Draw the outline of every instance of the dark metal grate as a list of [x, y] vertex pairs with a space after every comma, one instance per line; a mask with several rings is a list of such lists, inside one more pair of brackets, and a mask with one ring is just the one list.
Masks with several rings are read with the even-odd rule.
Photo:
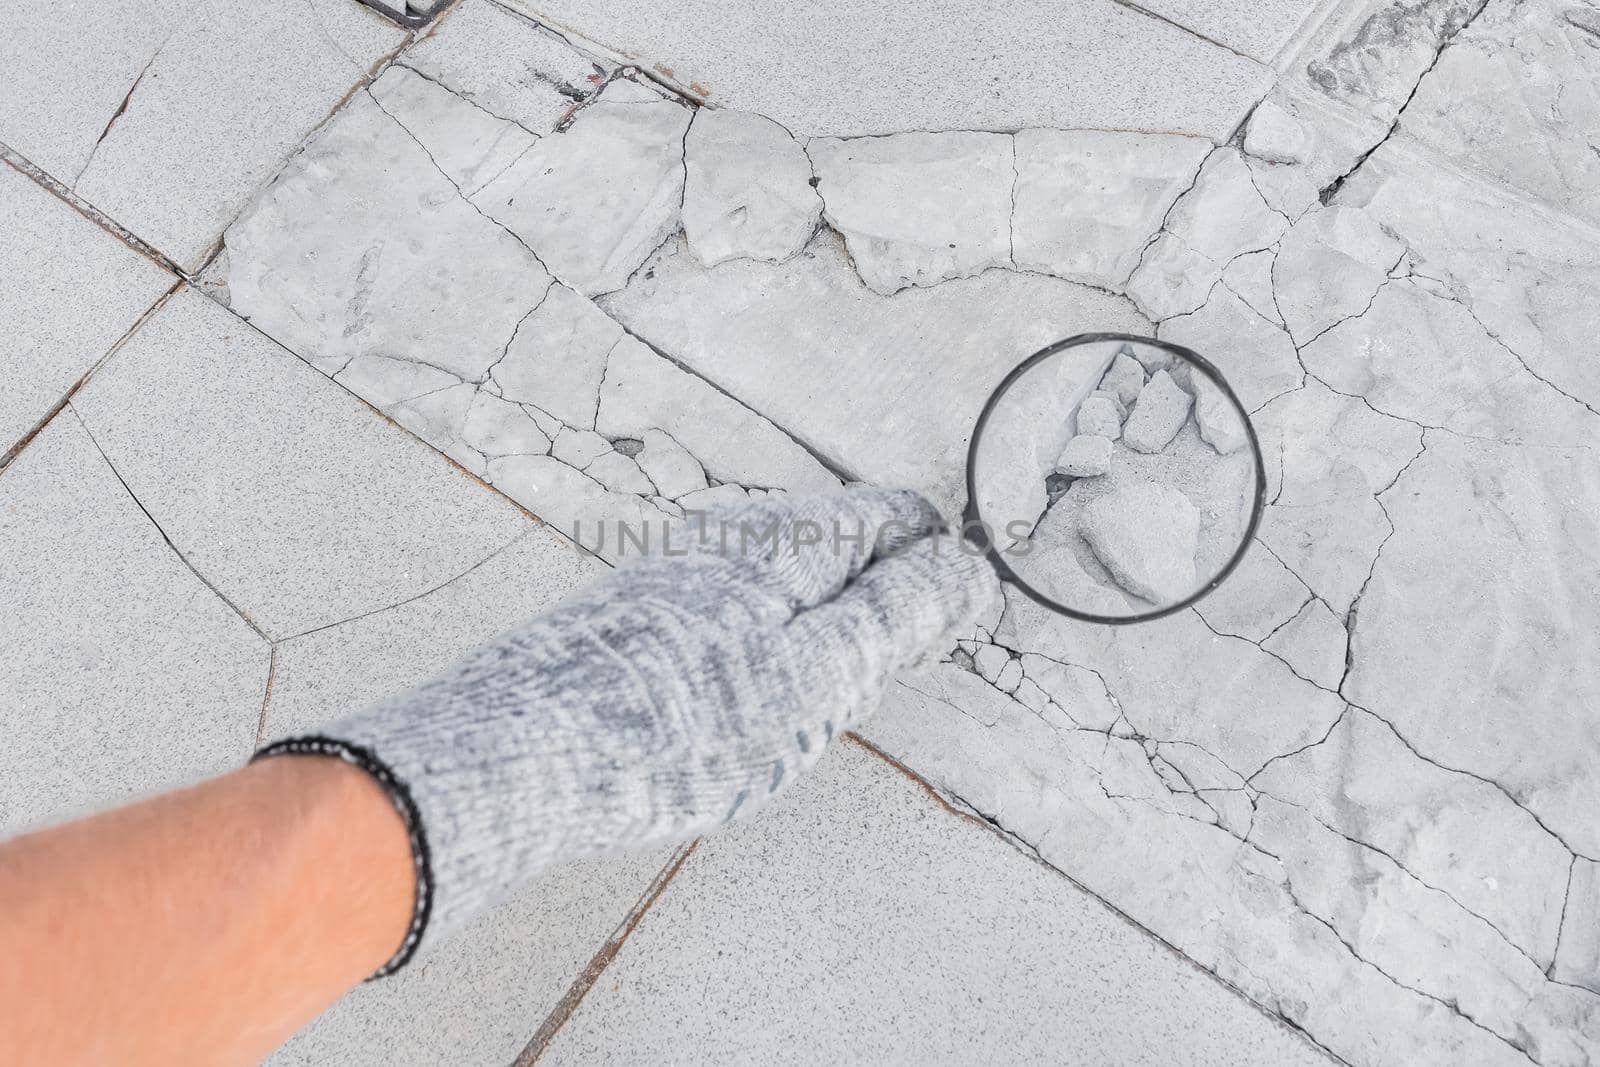
[[426, 24], [439, 14], [450, 4], [451, 0], [360, 0], [362, 2], [402, 25], [409, 27], [418, 27]]

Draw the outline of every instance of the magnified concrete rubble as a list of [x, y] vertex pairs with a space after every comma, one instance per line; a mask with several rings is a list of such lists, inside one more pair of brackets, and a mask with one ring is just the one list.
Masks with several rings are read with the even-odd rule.
[[[1009, 567], [1034, 589], [1075, 610], [1114, 617], [1137, 615], [1178, 603], [1210, 580], [1242, 547], [1253, 500], [1252, 453], [1239, 451], [1246, 441], [1244, 421], [1228, 399], [1201, 374], [1163, 348], [1135, 343], [1113, 345], [1110, 358], [1081, 355], [1106, 346], [1071, 346], [1012, 384], [999, 398], [980, 439], [975, 477], [987, 527], [1012, 535], [1001, 542]], [[1004, 491], [1017, 484], [1018, 470], [1035, 472], [1039, 437], [1053, 443], [1066, 435], [1063, 424], [1074, 428], [1042, 483], [1028, 500], [1030, 522], [1013, 526], [998, 506], [1020, 500]], [[1064, 377], [1054, 362], [1106, 367], [1075, 409], [1053, 405], [1061, 399], [1039, 383]], [[1191, 392], [1202, 381], [1209, 389], [1204, 417]], [[1118, 389], [1133, 397], [1125, 422]]]
[[[54, 818], [239, 762], [262, 734], [316, 723], [414, 680], [622, 558], [614, 527], [859, 480], [915, 488], [958, 516], [973, 425], [1002, 378], [1032, 353], [1081, 332], [1147, 334], [1197, 351], [1225, 375], [1258, 435], [1268, 480], [1262, 523], [1232, 577], [1192, 607], [1138, 627], [1093, 626], [1053, 613], [1017, 591], [935, 662], [899, 678], [856, 749], [799, 809], [694, 851], [552, 877], [402, 985], [366, 988], [286, 1049], [280, 1062], [517, 1062], [609, 1059], [792, 1056], [823, 1014], [849, 1053], [1017, 1061], [1072, 1058], [1067, 1037], [1031, 1022], [1061, 1018], [1099, 1041], [1081, 1060], [1576, 1065], [1600, 1062], [1600, 657], [1600, 360], [1600, 177], [1593, 150], [1600, 20], [1582, 0], [1276, 0], [1264, 5], [1087, 0], [997, 8], [965, 23], [902, 1], [856, 9], [463, 0], [426, 31], [405, 31], [351, 0], [272, 6], [153, 2], [131, 19], [108, 7], [24, 2], [0, 14], [0, 355], [0, 604], [0, 720], [17, 763], [0, 784], [0, 828]], [[979, 511], [1016, 518], [1030, 583], [1092, 614], [1126, 613], [1217, 572], [1237, 543], [1255, 477], [1243, 423], [1202, 374], [1100, 345], [1020, 394], [1052, 421], [983, 435], [975, 467]], [[1161, 1013], [1045, 995], [1023, 1021], [990, 958], [1026, 959], [1028, 974], [1103, 973], [1120, 988], [1182, 989]], [[1087, 918], [1077, 886], [1165, 944], [1154, 956], [1217, 994], [1160, 975]], [[821, 936], [809, 881], [836, 876], [851, 938]], [[670, 994], [683, 974], [751, 994], [734, 1009]], [[1035, 935], [1012, 942], [971, 915], [1012, 915], [1023, 884]], [[885, 1008], [877, 959], [901, 960], [907, 998]], [[755, 890], [745, 868], [756, 855], [790, 857]], [[868, 797], [900, 815], [837, 821]], [[913, 776], [916, 809], [878, 777]]]

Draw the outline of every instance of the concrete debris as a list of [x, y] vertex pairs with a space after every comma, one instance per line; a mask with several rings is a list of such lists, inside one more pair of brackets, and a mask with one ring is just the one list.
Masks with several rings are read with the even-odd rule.
[[1097, 389], [1090, 392], [1087, 399], [1102, 399], [1107, 401], [1111, 404], [1116, 415], [1120, 434], [1120, 426], [1127, 416], [1127, 407], [1116, 393], [1111, 391]]
[[654, 484], [659, 492], [669, 498], [675, 499], [708, 486], [705, 474], [698, 460], [669, 435], [652, 427], [643, 432], [643, 448], [636, 457], [639, 466]]
[[1114, 394], [1123, 405], [1132, 406], [1139, 397], [1146, 381], [1144, 367], [1128, 351], [1119, 351], [1100, 383], [1100, 389]]
[[1111, 396], [1098, 397], [1091, 395], [1078, 407], [1075, 425], [1077, 435], [1092, 435], [1114, 440], [1120, 436], [1123, 416], [1120, 400]]
[[1133, 450], [1148, 453], [1157, 452], [1166, 447], [1186, 421], [1193, 399], [1191, 395], [1175, 382], [1167, 371], [1158, 371], [1139, 393], [1123, 431], [1123, 441]]
[[567, 427], [562, 429], [553, 440], [551, 454], [558, 460], [580, 471], [585, 469], [600, 456], [612, 450], [612, 445], [606, 438], [591, 430]]
[[1310, 153], [1312, 133], [1281, 104], [1269, 97], [1255, 109], [1246, 127], [1244, 150], [1251, 156], [1274, 163], [1291, 164], [1304, 161]]
[[1079, 433], [1069, 441], [1057, 460], [1055, 471], [1073, 477], [1090, 477], [1104, 475], [1110, 469], [1112, 448], [1112, 440], [1106, 437]]
[[612, 450], [599, 455], [584, 469], [584, 473], [614, 492], [639, 494], [652, 497], [657, 491], [656, 487], [634, 459], [618, 451]]
[[1195, 556], [1199, 538], [1200, 512], [1183, 494], [1151, 482], [1130, 480], [1085, 507], [1080, 526], [1084, 538], [1100, 562], [1125, 590], [1157, 606], [1172, 603], [1192, 593], [1197, 586]]
[[1210, 379], [1201, 374], [1195, 374], [1190, 377], [1194, 392], [1194, 407], [1195, 421], [1202, 439], [1220, 454], [1227, 455], [1245, 446], [1247, 437], [1244, 421], [1232, 403]]

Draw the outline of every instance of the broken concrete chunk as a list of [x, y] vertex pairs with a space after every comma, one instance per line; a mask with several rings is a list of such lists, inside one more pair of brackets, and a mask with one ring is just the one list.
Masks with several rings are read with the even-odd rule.
[[1145, 251], [1142, 259], [1125, 288], [1126, 294], [1149, 319], [1157, 322], [1173, 316], [1190, 312], [1201, 306], [1221, 273], [1222, 267], [1197, 252], [1181, 239], [1163, 232]]
[[1222, 273], [1222, 281], [1229, 290], [1260, 316], [1275, 324], [1282, 325], [1276, 306], [1273, 290], [1272, 269], [1277, 254], [1272, 249], [1238, 256]]
[[1312, 598], [1297, 615], [1263, 642], [1262, 647], [1284, 659], [1297, 674], [1327, 689], [1337, 689], [1344, 672], [1346, 657], [1347, 635], [1344, 627], [1322, 600]]
[[1036, 713], [1044, 711], [1050, 702], [1050, 696], [1038, 684], [1031, 679], [1024, 677], [1015, 690], [1011, 694], [1016, 700]]
[[363, 354], [351, 359], [348, 364], [333, 375], [334, 379], [368, 402], [386, 412], [396, 404], [461, 383], [459, 376], [428, 364], [373, 354]]
[[1249, 155], [1274, 163], [1286, 164], [1302, 162], [1310, 156], [1312, 134], [1299, 120], [1275, 100], [1269, 98], [1261, 102], [1252, 114], [1246, 129], [1244, 149]]
[[536, 136], [517, 124], [495, 116], [449, 90], [401, 65], [390, 65], [369, 89], [381, 108], [422, 145], [434, 163], [464, 195], [470, 197], [501, 172], [537, 141]]
[[1211, 144], [1203, 138], [1175, 135], [1092, 130], [1021, 130], [1015, 135], [1016, 173], [1013, 226], [1013, 253], [1018, 269], [1039, 271], [1077, 282], [1111, 288], [1125, 284], [1169, 208], [1192, 181]]
[[1255, 185], [1268, 206], [1292, 220], [1297, 220], [1309, 210], [1320, 205], [1321, 188], [1314, 179], [1312, 169], [1306, 165], [1273, 163], [1251, 157], [1246, 157]]
[[650, 498], [652, 504], [664, 513], [674, 518], [682, 518], [685, 514], [682, 506], [673, 500], [660, 496], [655, 496]]
[[612, 450], [612, 446], [606, 438], [591, 430], [567, 427], [562, 429], [553, 440], [551, 453], [554, 458], [580, 471], [589, 466], [596, 458]]
[[697, 112], [687, 137], [685, 162], [687, 171], [683, 208], [684, 230], [691, 253], [706, 267], [740, 257], [780, 262], [799, 252], [815, 230], [823, 202], [810, 183], [812, 168], [804, 150], [781, 125], [761, 115], [725, 109], [705, 109]]
[[1145, 374], [1143, 366], [1127, 352], [1119, 352], [1101, 381], [1100, 386], [1101, 390], [1114, 393], [1125, 406], [1134, 404], [1145, 385]]
[[1140, 452], [1153, 453], [1165, 448], [1185, 422], [1192, 402], [1192, 396], [1176, 383], [1167, 371], [1157, 371], [1141, 391], [1124, 427], [1123, 440], [1128, 447]]
[[678, 226], [684, 179], [682, 147], [691, 112], [676, 103], [610, 103], [602, 101], [580, 111], [574, 124], [563, 133], [545, 136], [472, 199], [476, 205], [527, 243], [558, 278], [586, 296], [619, 290], [633, 272]]
[[519, 406], [479, 390], [473, 400], [462, 425], [460, 438], [463, 443], [486, 456], [499, 456], [517, 454], [543, 454], [549, 451], [552, 443], [527, 413]]
[[698, 460], [669, 435], [653, 427], [643, 432], [643, 448], [636, 457], [639, 465], [661, 494], [673, 499], [707, 487], [707, 480]]
[[1200, 517], [1198, 510], [1183, 494], [1148, 481], [1124, 481], [1083, 508], [1079, 530], [1097, 558], [1123, 588], [1153, 604], [1170, 604], [1191, 594], [1197, 585], [1195, 562]]
[[1160, 323], [1157, 337], [1193, 349], [1223, 373], [1247, 409], [1253, 411], [1275, 397], [1301, 386], [1305, 375], [1292, 340], [1284, 330], [1259, 314], [1225, 286], [1218, 286], [1199, 310]]
[[991, 644], [983, 644], [974, 655], [974, 665], [977, 673], [991, 683], [997, 682], [1003, 669], [1012, 661], [1004, 648]]
[[656, 494], [656, 488], [634, 459], [618, 451], [613, 450], [599, 455], [584, 469], [584, 473], [595, 479], [611, 491], [651, 496]]
[[1055, 469], [1060, 473], [1074, 477], [1091, 477], [1103, 475], [1109, 470], [1113, 442], [1107, 437], [1080, 434], [1070, 440], [1058, 458]]
[[594, 303], [563, 284], [553, 284], [539, 305], [519, 324], [503, 358], [490, 371], [504, 399], [531, 404], [572, 426], [593, 427], [600, 387], [610, 351], [624, 335], [624, 330], [601, 311]]
[[1110, 397], [1100, 397], [1090, 396], [1080, 405], [1076, 418], [1076, 431], [1078, 435], [1091, 435], [1113, 440], [1120, 436], [1122, 421], [1120, 400]]
[[1296, 344], [1304, 345], [1340, 321], [1363, 312], [1405, 251], [1405, 245], [1387, 231], [1363, 209], [1335, 205], [1306, 215], [1284, 236], [1273, 270], [1277, 307]]
[[[462, 426], [477, 389], [472, 384], [457, 384], [449, 387], [403, 400], [387, 408], [386, 412], [400, 424], [433, 446], [448, 453], [460, 439]], [[477, 469], [478, 464], [467, 461], [464, 465]]]
[[1197, 373], [1192, 376], [1191, 383], [1195, 391], [1194, 400], [1195, 419], [1201, 438], [1221, 455], [1228, 455], [1246, 445], [1247, 435], [1243, 420], [1234, 406], [1218, 387], [1202, 374]]
[[1009, 694], [1015, 693], [1023, 678], [1023, 670], [1018, 660], [1010, 658], [1000, 670], [995, 680], [996, 687]]
[[742, 487], [732, 484], [724, 484], [691, 492], [679, 498], [677, 502], [687, 511], [709, 511], [733, 507], [746, 503], [749, 497]]
[[1290, 225], [1287, 218], [1267, 205], [1252, 179], [1252, 172], [1239, 152], [1230, 146], [1217, 149], [1207, 158], [1192, 189], [1177, 201], [1167, 220], [1166, 230], [1181, 239], [1193, 250], [1216, 264], [1225, 265], [1239, 254], [1271, 247]]
[[909, 286], [928, 286], [1010, 264], [1013, 148], [1010, 135], [976, 132], [913, 132], [855, 139], [817, 138], [806, 146], [816, 172], [827, 222], [843, 236], [857, 271], [869, 289], [887, 296]]
[[1119, 354], [1125, 354], [1137, 360], [1143, 368], [1147, 375], [1153, 373], [1157, 370], [1171, 368], [1177, 359], [1169, 352], [1157, 346], [1124, 344], [1119, 350]]
[[1127, 407], [1116, 393], [1105, 390], [1096, 389], [1089, 394], [1089, 399], [1104, 399], [1111, 402], [1116, 412], [1120, 429], [1121, 422], [1125, 420], [1127, 415]]
[[618, 546], [619, 523], [641, 534], [658, 534], [664, 516], [650, 501], [638, 495], [608, 491], [596, 480], [551, 456], [512, 455], [488, 460], [488, 481], [585, 549], [613, 562], [639, 552], [631, 546], [625, 551]]

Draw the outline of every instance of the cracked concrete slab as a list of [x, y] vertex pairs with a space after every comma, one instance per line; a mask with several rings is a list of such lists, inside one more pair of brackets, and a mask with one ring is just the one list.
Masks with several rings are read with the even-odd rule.
[[680, 245], [669, 245], [624, 291], [602, 300], [602, 306], [632, 331], [785, 427], [803, 428], [805, 443], [852, 477], [921, 489], [950, 512], [961, 498], [967, 439], [983, 401], [1015, 362], [1051, 341], [1092, 329], [1138, 331], [1149, 327], [1125, 301], [1096, 290], [1037, 275], [997, 271], [883, 297], [862, 286], [839, 239], [823, 235], [798, 256], [780, 266], [741, 260], [702, 269]]
[[[979, 820], [947, 809], [893, 767], [859, 745], [846, 743], [827, 755], [817, 771], [759, 818], [702, 843], [587, 998], [541, 1051], [541, 1063], [647, 1060], [690, 1039], [695, 1059], [736, 1060], [754, 1053], [774, 1062], [937, 1059], [1026, 1061], [1036, 1059], [1322, 1064], [1322, 1053], [1135, 929], [1099, 902], [997, 836]], [[700, 994], [706, 987], [743, 992], [709, 1001]]]
[[819, 138], [807, 142], [827, 223], [844, 237], [852, 261], [868, 288], [887, 296], [909, 286], [932, 286], [946, 280], [973, 276], [995, 266], [1010, 266], [1012, 191], [1016, 173], [1011, 136], [976, 132], [912, 133], [846, 140]]
[[686, 107], [671, 101], [613, 103], [604, 99], [581, 111], [565, 132], [544, 137], [474, 197], [472, 203], [523, 241], [556, 277], [588, 297], [616, 290], [679, 225], [684, 192], [684, 140], [693, 114]]
[[[199, 0], [172, 17], [170, 29], [156, 42], [126, 98], [97, 117], [103, 128], [80, 170], [54, 176], [187, 270], [198, 269], [229, 222], [307, 134], [367, 75], [370, 68], [404, 40], [401, 30], [369, 9], [336, 0], [303, 0], [298, 4], [242, 10], [213, 0]], [[58, 68], [54, 46], [35, 50], [8, 69]], [[97, 41], [123, 33], [121, 23], [89, 25]], [[66, 39], [50, 18], [52, 38]], [[144, 16], [143, 7], [129, 15], [135, 22]]]
[[1173, 203], [1193, 182], [1211, 144], [1202, 138], [1092, 130], [1021, 130], [1014, 136], [1016, 175], [1011, 216], [1012, 256], [1018, 269], [1039, 271], [1099, 287], [1119, 287], [1126, 283], [1150, 238], [1157, 232]]
[[185, 565], [119, 479], [70, 409], [55, 418], [0, 477], [0, 651], [0, 720], [10, 770], [0, 778], [0, 835], [7, 835], [190, 782], [239, 764], [253, 748], [270, 662], [267, 641]]
[[[549, 1012], [650, 886], [668, 857], [659, 850], [650, 854], [581, 863], [540, 876], [451, 941], [390, 980], [364, 984], [292, 1040], [267, 1062], [275, 1064], [437, 1062], [489, 1065], [511, 1063], [540, 1019]], [[328, 720], [415, 684], [478, 644], [551, 605], [605, 568], [549, 531], [529, 521], [509, 544], [498, 547], [468, 570], [423, 595], [278, 644], [264, 727], [268, 736], [315, 729]]]
[[1600, 124], [1600, 75], [1596, 74], [1595, 57], [1600, 45], [1600, 17], [1588, 6], [1552, 2], [1514, 3], [1492, 0], [1473, 23], [1459, 34], [1421, 83], [1402, 116], [1401, 131], [1463, 165], [1592, 223], [1600, 223], [1600, 179], [1589, 134]]
[[376, 416], [348, 393], [221, 307], [188, 289], [163, 304], [74, 398], [73, 406], [130, 489], [191, 566], [275, 640], [350, 617], [430, 588], [506, 540], [525, 520], [513, 505], [441, 463], [416, 440]]
[[[1593, 773], [1597, 743], [1588, 711], [1600, 682], [1591, 664], [1568, 659], [1558, 671], [1545, 670], [1550, 635], [1589, 632], [1600, 600], [1594, 556], [1600, 543], [1600, 474], [1587, 450], [1521, 448], [1427, 431], [1423, 453], [1379, 499], [1396, 530], [1377, 556], [1352, 634], [1352, 667], [1344, 689], [1355, 702], [1388, 720], [1413, 746], [1441, 764], [1481, 776], [1503, 787], [1573, 849], [1587, 856], [1600, 855], [1600, 830], [1589, 816], [1600, 797], [1600, 781]], [[1484, 664], [1492, 664], [1494, 684], [1484, 686]]]
[[[1213, 358], [1255, 411], [1269, 481], [1264, 522], [1239, 571], [1194, 610], [1127, 632], [1066, 624], [1018, 597], [930, 668], [906, 677], [870, 730], [914, 771], [1348, 1063], [1582, 1063], [1597, 1056], [1592, 744], [1585, 725], [1596, 676], [1575, 642], [1593, 629], [1592, 435], [1600, 378], [1592, 353], [1600, 263], [1579, 134], [1589, 101], [1584, 8], [1488, 0], [1353, 0], [1320, 8], [1277, 59], [1278, 85], [1241, 125], [1271, 75], [1226, 49], [1263, 56], [1292, 30], [1297, 2], [1240, 13], [1178, 2], [1062, 25], [1058, 12], [1004, 43], [1005, 70], [951, 83], [1018, 11], [930, 17], [925, 10], [814, 11], [683, 13], [641, 48], [604, 36], [600, 62], [505, 7], [467, 0], [341, 109], [246, 210], [202, 287], [460, 465], [553, 524], [657, 520], [694, 508], [857, 478], [921, 488], [952, 512], [962, 504], [966, 436], [985, 396], [1006, 370], [1041, 345], [1084, 330], [1158, 331]], [[456, 632], [430, 604], [454, 603], [522, 551], [527, 517], [453, 471], [497, 518], [451, 520], [449, 544], [382, 572], [338, 528], [350, 465], [389, 462], [415, 483], [378, 479], [390, 527], [410, 493], [433, 501], [445, 464], [388, 426], [356, 446], [296, 419], [328, 383], [263, 375], [254, 361], [186, 354], [165, 377], [141, 365], [141, 393], [119, 376], [115, 460], [138, 458], [131, 484], [197, 572], [216, 530], [258, 520], [205, 509], [262, 468], [334, 501], [277, 493], [315, 521], [261, 535], [351, 570], [350, 622], [282, 643], [278, 673], [295, 676], [294, 645], [330, 633], [368, 650], [329, 655], [308, 692], [336, 700], [340, 676], [379, 677], [393, 619]], [[440, 1001], [432, 1032], [374, 996], [301, 1054], [345, 1055], [385, 1025], [425, 1060], [460, 1018], [488, 1033], [469, 1055], [509, 1059], [508, 988], [475, 998], [458, 984], [508, 983], [477, 946], [406, 996]], [[573, 1018], [587, 1050], [682, 1021], [600, 981]], [[799, 76], [758, 47], [715, 56], [727, 30], [769, 13], [771, 26], [802, 26], [805, 56], [848, 26], [852, 45]], [[848, 186], [806, 155], [784, 126], [819, 151], [881, 154], [815, 234], [817, 201]], [[623, 62], [636, 50], [654, 78], [716, 103], [760, 98], [756, 112], [689, 110]], [[1055, 48], [1043, 66], [1011, 61], [1055, 39], [1133, 42], [1116, 54]], [[956, 59], [935, 70], [928, 29], [973, 20]], [[221, 420], [288, 428], [246, 449], [220, 432]], [[105, 60], [120, 102], [147, 44]], [[627, 28], [654, 17], [600, 6], [572, 18]], [[874, 1020], [838, 1030], [854, 1049], [895, 1032]], [[630, 1024], [600, 1045], [599, 995]], [[239, 559], [226, 560], [252, 598], [269, 580]], [[128, 398], [171, 417], [141, 436]], [[862, 51], [882, 26], [899, 32], [894, 48]], [[295, 585], [273, 617], [307, 614]], [[251, 447], [313, 472], [290, 479]], [[1097, 93], [1058, 94], [1099, 70]], [[905, 146], [979, 146], [980, 152], [908, 152]], [[176, 445], [198, 411], [199, 444]], [[817, 79], [864, 54], [834, 85]]]
[[492, 114], [540, 135], [553, 131], [577, 103], [591, 99], [612, 67], [573, 47], [555, 33], [489, 0], [464, 0], [405, 52], [400, 63]]
[[765, 2], [731, 9], [700, 0], [670, 8], [642, 6], [621, 0], [514, 0], [514, 6], [653, 72], [700, 100], [770, 116], [800, 136], [858, 136], [917, 130], [1012, 130], [1029, 127], [1124, 129], [1189, 133], [1224, 141], [1266, 87], [1271, 74], [1264, 65], [1197, 36], [1192, 32], [1111, 0], [1076, 0], [1067, 8], [1035, 0], [1003, 9], [943, 8], [933, 11], [913, 0], [811, 8]]
[[176, 281], [175, 277], [86, 218], [19, 171], [0, 162], [0, 228], [6, 235], [0, 246], [0, 324], [0, 454], [0, 464], [62, 402], [75, 385]]

